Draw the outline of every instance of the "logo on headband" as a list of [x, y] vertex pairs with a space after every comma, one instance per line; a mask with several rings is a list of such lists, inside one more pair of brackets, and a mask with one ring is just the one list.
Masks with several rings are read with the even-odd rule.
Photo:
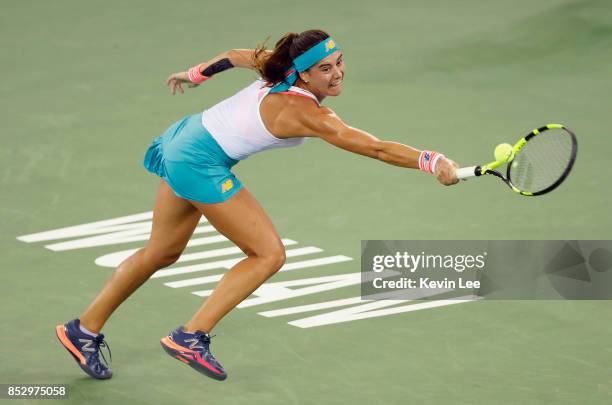
[[335, 44], [333, 40], [329, 40], [325, 45], [325, 51], [327, 52], [335, 47]]

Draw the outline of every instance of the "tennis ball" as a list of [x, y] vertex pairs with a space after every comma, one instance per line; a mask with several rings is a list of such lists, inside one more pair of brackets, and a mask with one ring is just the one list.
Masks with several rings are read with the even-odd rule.
[[494, 154], [496, 160], [502, 162], [507, 162], [513, 159], [514, 155], [513, 146], [507, 143], [503, 143], [498, 145], [495, 149]]

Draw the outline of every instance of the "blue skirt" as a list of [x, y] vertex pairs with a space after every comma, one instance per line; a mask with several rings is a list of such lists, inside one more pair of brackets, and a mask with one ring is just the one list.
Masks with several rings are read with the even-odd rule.
[[229, 157], [222, 149], [202, 123], [202, 113], [187, 116], [175, 123], [165, 131], [163, 135], [155, 139], [146, 152], [144, 159], [144, 167], [149, 171], [163, 178], [169, 185], [178, 197], [203, 203], [219, 203], [227, 200], [242, 188], [242, 184], [230, 170], [238, 161]]

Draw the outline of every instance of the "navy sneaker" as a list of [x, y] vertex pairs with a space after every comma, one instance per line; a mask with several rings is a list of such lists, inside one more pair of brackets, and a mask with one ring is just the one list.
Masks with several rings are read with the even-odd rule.
[[225, 380], [227, 375], [224, 369], [215, 358], [212, 354], [209, 347], [210, 345], [211, 336], [205, 332], [199, 331], [192, 333], [185, 332], [182, 326], [170, 332], [169, 335], [161, 339], [161, 345], [168, 354], [198, 371], [216, 380]]
[[[104, 335], [100, 333], [95, 337], [85, 333], [80, 330], [80, 319], [75, 319], [65, 324], [56, 326], [56, 333], [58, 338], [62, 344], [69, 352], [85, 373], [97, 379], [110, 379], [112, 376], [112, 371], [105, 365], [101, 363], [99, 357], [100, 351], [100, 347], [106, 347], [112, 360], [112, 356], [109, 348], [104, 339]], [[102, 355], [104, 362], [108, 364], [103, 354]]]

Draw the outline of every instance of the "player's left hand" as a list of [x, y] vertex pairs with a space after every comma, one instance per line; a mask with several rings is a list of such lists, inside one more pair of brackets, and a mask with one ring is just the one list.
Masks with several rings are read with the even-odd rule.
[[166, 81], [166, 83], [171, 89], [172, 95], [176, 94], [177, 89], [182, 93], [184, 93], [182, 86], [183, 83], [187, 83], [188, 88], [193, 88], [199, 86], [199, 84], [193, 83], [189, 80], [188, 76], [188, 72], [184, 71], [183, 72], [179, 72], [171, 74]]

